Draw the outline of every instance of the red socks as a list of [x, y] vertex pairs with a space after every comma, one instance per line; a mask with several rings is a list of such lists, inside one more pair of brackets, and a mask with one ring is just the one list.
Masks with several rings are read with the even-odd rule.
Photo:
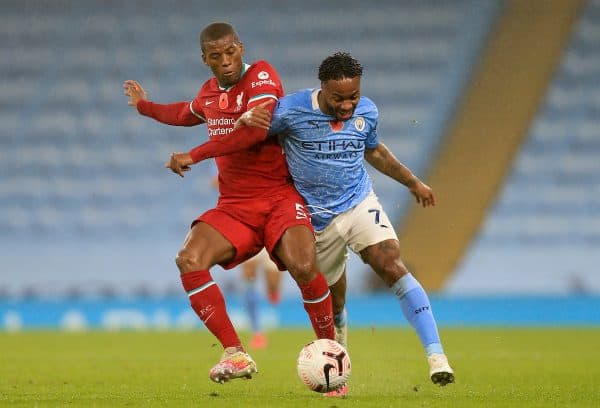
[[[218, 338], [224, 348], [231, 347], [241, 347], [241, 343], [227, 313], [224, 298], [217, 284], [213, 281], [209, 271], [204, 270], [181, 274], [183, 286], [187, 293], [192, 307], [208, 329]], [[331, 299], [329, 303], [331, 306]]]
[[326, 280], [320, 272], [314, 279], [306, 284], [298, 285], [301, 291], [305, 310], [307, 311], [317, 338], [322, 338], [335, 339], [335, 331], [333, 321], [332, 300]]
[[[201, 270], [181, 275], [183, 286], [187, 293], [192, 307], [208, 329], [218, 338], [224, 348], [231, 347], [241, 347], [241, 343], [227, 313], [223, 295], [207, 270]], [[301, 291], [305, 309], [308, 314], [317, 338], [335, 339], [335, 334], [333, 322], [332, 301], [327, 282], [320, 272], [313, 280], [303, 285], [298, 285]]]

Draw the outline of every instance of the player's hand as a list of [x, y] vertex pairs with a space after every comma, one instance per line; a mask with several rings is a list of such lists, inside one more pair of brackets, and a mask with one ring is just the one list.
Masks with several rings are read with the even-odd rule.
[[243, 114], [240, 117], [236, 122], [234, 129], [235, 129], [242, 125], [261, 128], [267, 130], [270, 128], [271, 120], [271, 112], [266, 108], [275, 102], [273, 99], [269, 99], [269, 100], [258, 105], [247, 111]]
[[126, 80], [123, 85], [124, 90], [124, 94], [129, 97], [128, 105], [133, 106], [137, 106], [137, 103], [141, 100], [147, 100], [147, 95], [145, 91], [142, 87], [137, 81], [133, 80]]
[[410, 192], [415, 196], [417, 203], [421, 205], [422, 207], [435, 206], [435, 197], [431, 188], [427, 185], [417, 178], [414, 179], [408, 186]]
[[182, 153], [176, 152], [178, 153], [172, 153], [169, 160], [165, 165], [165, 167], [171, 169], [171, 171], [177, 174], [182, 177], [184, 177], [183, 173], [191, 170], [190, 164], [192, 166], [193, 161], [189, 153]]

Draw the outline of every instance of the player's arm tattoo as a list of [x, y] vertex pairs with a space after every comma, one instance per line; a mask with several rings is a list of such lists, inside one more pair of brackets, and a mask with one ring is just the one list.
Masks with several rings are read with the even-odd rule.
[[403, 184], [407, 187], [415, 183], [417, 179], [415, 175], [411, 172], [409, 168], [402, 164], [394, 155], [383, 143], [379, 143], [374, 149], [365, 149], [365, 157], [366, 161], [379, 171], [384, 174]]

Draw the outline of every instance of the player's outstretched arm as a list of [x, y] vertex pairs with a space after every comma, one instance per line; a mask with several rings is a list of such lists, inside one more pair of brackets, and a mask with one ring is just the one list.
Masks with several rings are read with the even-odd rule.
[[415, 197], [416, 201], [424, 207], [435, 206], [435, 197], [432, 189], [411, 172], [409, 168], [402, 164], [383, 143], [379, 143], [374, 149], [365, 149], [365, 158], [369, 164], [382, 173], [405, 185]]
[[135, 106], [140, 114], [146, 116], [150, 117], [162, 123], [175, 126], [194, 126], [205, 122], [203, 117], [192, 111], [191, 105], [189, 101], [178, 102], [167, 104], [162, 104], [154, 103], [148, 100], [146, 92], [140, 84], [134, 80], [126, 80], [123, 85], [124, 94], [129, 97], [128, 105]]

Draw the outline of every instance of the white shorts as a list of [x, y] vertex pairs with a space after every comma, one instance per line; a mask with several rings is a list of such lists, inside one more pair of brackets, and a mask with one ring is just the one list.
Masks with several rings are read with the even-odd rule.
[[354, 252], [358, 254], [367, 247], [389, 239], [399, 239], [387, 215], [384, 211], [375, 193], [371, 191], [365, 199], [353, 208], [336, 216], [324, 230], [316, 233], [316, 254], [318, 266], [325, 277], [329, 286], [338, 281], [343, 274], [348, 257], [348, 247]]

